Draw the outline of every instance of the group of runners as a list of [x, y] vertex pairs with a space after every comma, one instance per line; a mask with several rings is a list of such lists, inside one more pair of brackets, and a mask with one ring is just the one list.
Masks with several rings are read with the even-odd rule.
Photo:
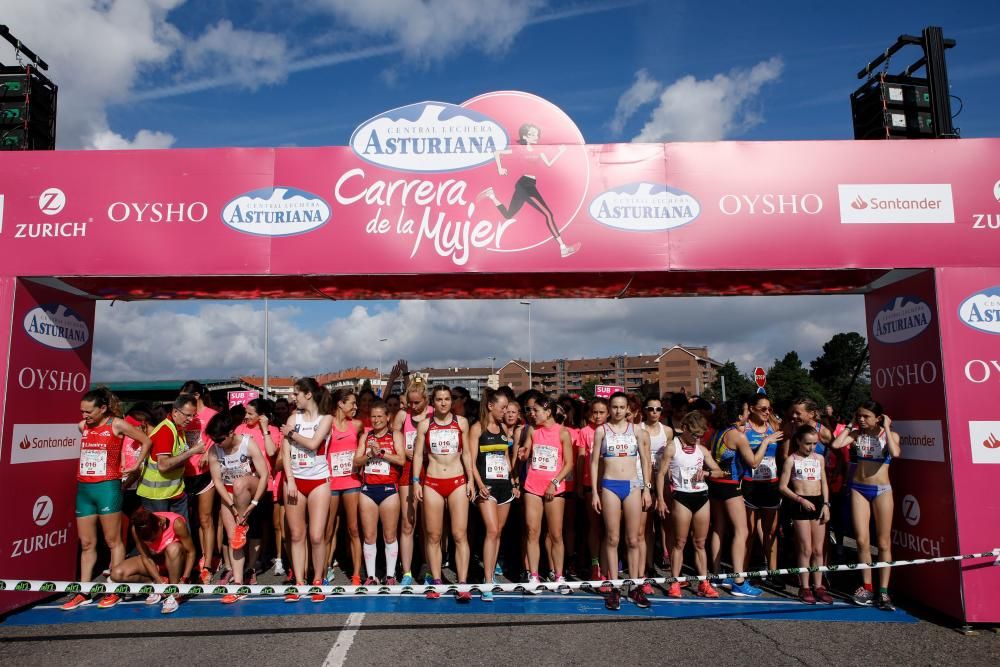
[[[430, 387], [416, 374], [399, 394], [382, 399], [346, 387], [330, 391], [311, 378], [297, 379], [289, 405], [260, 398], [228, 410], [216, 411], [203, 384], [188, 381], [165, 411], [143, 403], [122, 414], [118, 400], [108, 389], [95, 389], [81, 397], [82, 439], [77, 498], [81, 582], [94, 580], [99, 531], [110, 552], [109, 581], [256, 583], [256, 564], [273, 552], [273, 572], [302, 590], [334, 580], [338, 535], [345, 540], [353, 586], [415, 586], [415, 557], [426, 563], [425, 585], [442, 584], [444, 564], [452, 557], [458, 584], [468, 583], [474, 551], [482, 565], [481, 600], [492, 601], [497, 575], [513, 571], [528, 595], [547, 590], [571, 594], [570, 579], [592, 580], [610, 609], [619, 609], [622, 593], [610, 580], [630, 579], [624, 592], [635, 605], [648, 607], [656, 565], [678, 578], [686, 565], [698, 575], [747, 571], [754, 562], [776, 570], [781, 540], [795, 567], [824, 565], [831, 540], [840, 547], [852, 523], [859, 562], [872, 562], [870, 534], [875, 534], [879, 558], [891, 562], [892, 497], [888, 468], [901, 449], [890, 418], [874, 400], [862, 403], [848, 425], [825, 420], [811, 399], [796, 400], [780, 420], [764, 393], [719, 405], [677, 394], [660, 397], [620, 393], [583, 402], [571, 396], [551, 397], [532, 389], [516, 397], [510, 388], [486, 389], [475, 414], [467, 392], [442, 385]], [[888, 568], [882, 568], [876, 591], [867, 568], [852, 601], [891, 610]], [[806, 605], [833, 602], [821, 573], [804, 571], [799, 577], [799, 597]], [[756, 597], [763, 591], [739, 575], [717, 583], [735, 597]], [[177, 596], [152, 594], [146, 601], [169, 613], [178, 608]], [[705, 580], [693, 591], [704, 598], [719, 598], [717, 587]], [[95, 601], [81, 593], [62, 606], [68, 611]], [[513, 515], [520, 540], [504, 540], [504, 530]], [[663, 586], [667, 598], [682, 598], [682, 584]], [[113, 607], [121, 598], [112, 592], [96, 602], [101, 607]], [[220, 601], [232, 605], [247, 596], [232, 592]], [[469, 590], [455, 589], [459, 602], [472, 600]], [[440, 597], [440, 585], [426, 588], [427, 598]], [[307, 597], [321, 603], [326, 595], [314, 590]], [[303, 594], [289, 592], [284, 600], [297, 603]], [[480, 526], [472, 546], [469, 527]]]

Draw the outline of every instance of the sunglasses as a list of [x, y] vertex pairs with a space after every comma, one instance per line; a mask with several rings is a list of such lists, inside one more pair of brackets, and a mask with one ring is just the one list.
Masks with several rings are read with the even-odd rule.
[[662, 412], [663, 408], [662, 407], [648, 406], [644, 409], [649, 412]]
[[768, 407], [755, 407], [754, 410], [765, 413], [769, 413], [772, 412], [772, 408]]

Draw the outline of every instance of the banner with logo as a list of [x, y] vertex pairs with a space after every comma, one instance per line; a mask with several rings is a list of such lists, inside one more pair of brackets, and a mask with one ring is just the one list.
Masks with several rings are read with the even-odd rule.
[[595, 397], [604, 398], [610, 398], [610, 396], [617, 392], [624, 392], [625, 388], [623, 386], [611, 385], [595, 385], [594, 392]]
[[255, 390], [244, 390], [242, 391], [230, 391], [227, 393], [228, 407], [232, 408], [237, 405], [245, 405], [251, 401], [260, 397], [260, 392]]
[[[49, 287], [18, 279], [15, 286], [5, 391], [5, 416], [0, 443], [0, 504], [4, 509], [4, 520], [0, 529], [0, 577], [75, 577], [77, 572], [77, 543], [75, 513], [75, 480], [79, 463], [80, 433], [77, 426], [80, 419], [80, 398], [89, 388], [95, 302]], [[0, 614], [38, 598], [37, 594], [18, 593], [0, 597]]]
[[[987, 543], [1000, 543], [1000, 498], [997, 481], [1000, 477], [1000, 268], [976, 269], [938, 269], [936, 273], [941, 320], [945, 380], [947, 384], [952, 466], [959, 545], [964, 548]], [[962, 592], [965, 604], [965, 621], [978, 623], [1000, 623], [1000, 567], [962, 567]]]
[[[900, 437], [901, 457], [892, 461], [889, 473], [895, 501], [891, 544], [893, 559], [928, 558], [957, 552], [954, 493], [948, 444], [948, 427], [945, 397], [945, 378], [942, 370], [940, 325], [933, 270], [929, 270], [871, 292], [865, 296], [871, 364], [872, 394], [892, 420], [892, 428]], [[959, 563], [928, 565], [918, 571], [902, 569], [892, 573], [893, 584], [906, 591], [906, 595], [956, 618], [961, 618], [963, 612]]]
[[[146, 276], [162, 297], [172, 292], [157, 276], [366, 276], [375, 274], [560, 273], [797, 269], [886, 267], [890, 247], [893, 266], [977, 266], [992, 263], [1000, 250], [1000, 209], [995, 175], [1000, 173], [1000, 140], [873, 142], [741, 142], [588, 145], [573, 120], [552, 103], [530, 94], [509, 91], [482, 95], [462, 103], [421, 102], [382, 113], [360, 124], [343, 147], [319, 148], [22, 152], [3, 154], [5, 213], [0, 239], [9, 275]], [[199, 282], [204, 288], [186, 285], [183, 296], [266, 292], [258, 281]], [[737, 279], [723, 285], [687, 285], [688, 291], [752, 292]], [[145, 295], [144, 281], [130, 279], [113, 294]]]

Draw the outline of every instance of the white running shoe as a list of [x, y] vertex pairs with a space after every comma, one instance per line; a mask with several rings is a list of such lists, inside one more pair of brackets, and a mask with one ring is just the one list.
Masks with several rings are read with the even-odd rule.
[[162, 614], [168, 614], [176, 612], [180, 606], [175, 595], [167, 595], [162, 602], [161, 611]]
[[493, 187], [487, 187], [477, 195], [476, 199], [479, 200], [483, 198], [488, 198], [491, 200], [495, 199], [495, 193]]
[[276, 576], [284, 576], [286, 573], [282, 563], [281, 559], [276, 559], [273, 567], [272, 574]]
[[555, 579], [555, 583], [557, 584], [557, 593], [564, 595], [568, 595], [572, 594], [572, 590], [567, 584], [567, 582], [564, 576], [560, 576]]
[[152, 593], [146, 598], [145, 603], [147, 605], [154, 605], [160, 603], [164, 595], [157, 593]]
[[580, 243], [576, 243], [569, 246], [562, 246], [561, 251], [561, 257], [565, 258], [570, 256], [576, 253], [580, 249], [581, 245]]
[[539, 576], [530, 576], [527, 582], [524, 587], [524, 593], [531, 595], [537, 595], [539, 591], [537, 589], [541, 583]]

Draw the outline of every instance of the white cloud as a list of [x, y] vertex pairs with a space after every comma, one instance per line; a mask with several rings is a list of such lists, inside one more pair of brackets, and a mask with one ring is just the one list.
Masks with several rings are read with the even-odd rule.
[[364, 0], [304, 0], [304, 4], [331, 13], [345, 25], [372, 35], [384, 36], [400, 44], [408, 55], [430, 61], [437, 60], [468, 47], [472, 47], [488, 53], [503, 52], [545, 4], [542, 0], [508, 0], [504, 2], [493, 0]]
[[657, 142], [682, 140], [703, 141], [716, 141], [739, 134], [763, 121], [754, 104], [763, 86], [779, 79], [784, 64], [780, 57], [773, 57], [756, 65], [750, 69], [735, 69], [726, 74], [717, 74], [712, 79], [701, 80], [686, 76], [665, 87], [659, 97], [659, 102], [641, 131], [633, 140], [637, 142]]
[[[732, 360], [746, 372], [758, 365], [767, 366], [793, 348], [806, 363], [820, 354], [823, 344], [837, 332], [866, 330], [862, 296], [787, 297], [754, 297], [599, 300], [537, 300], [532, 307], [532, 355], [535, 360], [611, 355], [656, 353], [675, 344], [708, 345], [711, 356], [722, 361]], [[399, 357], [407, 358], [412, 366], [488, 366], [493, 355], [498, 367], [510, 359], [528, 357], [527, 309], [514, 301], [441, 301], [368, 302], [356, 305], [346, 316], [328, 318], [316, 327], [302, 324], [304, 313], [313, 321], [329, 306], [321, 302], [273, 304], [270, 309], [270, 371], [273, 376], [313, 374], [361, 365], [376, 368], [381, 351], [383, 367]], [[175, 307], [156, 302], [100, 302], [97, 313], [93, 375], [98, 381], [227, 377], [263, 372], [263, 310], [259, 302], [205, 302], [193, 313], [177, 313]]]
[[634, 83], [619, 99], [612, 119], [609, 124], [611, 131], [616, 134], [622, 131], [626, 122], [633, 116], [638, 109], [656, 99], [662, 88], [662, 84], [649, 76], [647, 69], [641, 69], [636, 72]]
[[91, 139], [89, 147], [100, 150], [147, 149], [164, 149], [169, 148], [176, 142], [176, 138], [171, 134], [164, 132], [145, 130], [139, 130], [134, 139], [130, 140], [121, 135], [114, 132], [109, 129], [98, 131]]
[[208, 76], [224, 78], [241, 87], [254, 90], [263, 85], [283, 82], [287, 78], [290, 56], [285, 37], [276, 34], [238, 29], [228, 20], [223, 20], [208, 29], [199, 37], [186, 46], [183, 51], [184, 75], [196, 74], [200, 77]]

